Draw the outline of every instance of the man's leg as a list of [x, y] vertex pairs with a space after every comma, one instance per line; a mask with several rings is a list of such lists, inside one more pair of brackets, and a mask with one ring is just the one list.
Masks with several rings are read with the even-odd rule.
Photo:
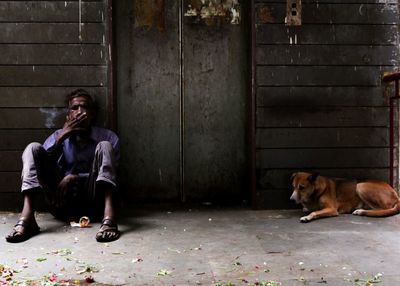
[[32, 190], [28, 190], [23, 193], [23, 208], [20, 217], [24, 219], [29, 225], [36, 225], [37, 227], [37, 223], [34, 215], [35, 211], [34, 203], [36, 195], [36, 191], [37, 190], [33, 189]]
[[47, 169], [52, 170], [48, 172], [54, 173], [55, 168], [50, 164], [48, 156], [40, 143], [30, 143], [25, 149], [22, 156], [23, 165], [22, 176], [22, 185], [21, 189], [23, 197], [23, 208], [19, 220], [10, 234], [5, 238], [9, 242], [20, 242], [28, 239], [39, 232], [39, 228], [35, 218], [35, 208], [34, 203], [37, 192], [41, 190], [42, 186], [39, 177], [43, 176], [44, 180], [48, 186], [55, 183], [57, 179], [57, 174], [46, 175]]
[[106, 217], [114, 219], [115, 217], [114, 206], [113, 193], [113, 189], [108, 186], [109, 187], [104, 190], [105, 201], [104, 212], [104, 216], [102, 217]]
[[102, 224], [99, 231], [96, 235], [96, 240], [100, 242], [109, 242], [118, 239], [120, 235], [116, 221], [116, 216], [114, 206], [114, 193], [116, 189], [116, 171], [114, 153], [111, 143], [102, 140], [97, 146], [93, 165], [93, 169], [90, 176], [90, 185], [89, 190], [93, 195], [92, 197], [98, 200], [103, 199], [103, 217]]

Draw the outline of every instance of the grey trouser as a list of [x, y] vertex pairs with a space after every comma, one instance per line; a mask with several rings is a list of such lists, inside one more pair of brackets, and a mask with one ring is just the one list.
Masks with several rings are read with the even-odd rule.
[[92, 164], [92, 168], [89, 173], [88, 177], [82, 177], [69, 187], [65, 198], [62, 205], [56, 206], [53, 203], [56, 190], [64, 175], [57, 163], [57, 158], [53, 158], [43, 147], [40, 143], [32, 143], [27, 146], [22, 155], [23, 166], [22, 175], [22, 192], [31, 190], [44, 189], [46, 201], [49, 202], [50, 212], [57, 217], [65, 220], [84, 215], [101, 215], [101, 207], [104, 202], [104, 197], [101, 193], [101, 189], [96, 187], [98, 182], [105, 182], [111, 187], [116, 188], [116, 172], [114, 152], [111, 143], [107, 141], [102, 141], [97, 144]]

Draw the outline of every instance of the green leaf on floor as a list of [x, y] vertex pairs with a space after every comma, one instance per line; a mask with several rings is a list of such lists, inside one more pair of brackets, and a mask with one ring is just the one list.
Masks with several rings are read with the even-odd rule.
[[235, 286], [233, 283], [229, 282], [218, 282], [213, 285], [215, 286]]
[[275, 281], [263, 281], [262, 282], [258, 282], [251, 284], [246, 285], [248, 286], [278, 286], [283, 285], [279, 282]]
[[47, 258], [39, 257], [40, 258], [36, 258], [37, 263], [38, 262], [42, 262], [47, 260]]
[[49, 254], [53, 254], [61, 256], [66, 256], [72, 254], [72, 251], [71, 250], [66, 248], [62, 248], [62, 249], [55, 250], [49, 253]]

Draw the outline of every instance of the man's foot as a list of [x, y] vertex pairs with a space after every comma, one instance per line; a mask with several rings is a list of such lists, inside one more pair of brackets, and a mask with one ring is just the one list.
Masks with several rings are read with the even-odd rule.
[[99, 242], [109, 242], [117, 240], [120, 236], [120, 232], [119, 232], [117, 224], [109, 217], [105, 217], [102, 222], [101, 225], [100, 229], [97, 233], [96, 236], [96, 240]]
[[36, 221], [28, 223], [24, 218], [20, 218], [14, 227], [11, 233], [5, 237], [6, 241], [12, 243], [17, 243], [25, 241], [36, 235], [40, 233], [40, 229], [36, 222]]

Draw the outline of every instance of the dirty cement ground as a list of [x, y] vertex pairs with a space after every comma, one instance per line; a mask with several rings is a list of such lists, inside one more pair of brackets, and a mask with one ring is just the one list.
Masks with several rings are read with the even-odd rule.
[[[38, 213], [37, 218], [42, 230], [41, 234], [26, 242], [19, 244], [9, 244], [3, 238], [10, 230], [19, 215], [15, 213], [0, 213], [0, 264], [7, 265], [15, 271], [12, 281], [40, 280], [46, 275], [55, 274], [56, 281], [73, 279], [81, 280], [90, 275], [96, 282], [111, 285], [246, 285], [271, 281], [280, 282], [272, 285], [400, 285], [400, 216], [385, 218], [371, 218], [348, 215], [315, 221], [307, 224], [299, 223], [300, 210], [276, 210], [255, 211], [243, 208], [170, 208], [149, 209], [138, 209], [120, 218], [121, 237], [118, 241], [106, 244], [97, 243], [94, 239], [99, 223], [92, 223], [88, 229], [73, 228], [55, 220], [48, 213]], [[96, 272], [90, 273], [81, 273], [90, 268]]]

